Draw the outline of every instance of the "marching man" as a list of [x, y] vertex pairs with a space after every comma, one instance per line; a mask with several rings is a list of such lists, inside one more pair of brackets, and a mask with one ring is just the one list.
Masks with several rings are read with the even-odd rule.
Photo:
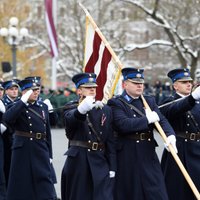
[[113, 200], [112, 187], [115, 175], [116, 167], [116, 159], [114, 138], [112, 128], [112, 115], [111, 110], [108, 106], [104, 105], [99, 101], [95, 102], [96, 90], [97, 85], [96, 82], [96, 75], [92, 73], [81, 73], [74, 76], [72, 79], [76, 86], [78, 95], [80, 96], [79, 102], [74, 102], [68, 105], [64, 115], [66, 135], [69, 140], [69, 148], [66, 153], [67, 157], [62, 173], [61, 190], [62, 200]]

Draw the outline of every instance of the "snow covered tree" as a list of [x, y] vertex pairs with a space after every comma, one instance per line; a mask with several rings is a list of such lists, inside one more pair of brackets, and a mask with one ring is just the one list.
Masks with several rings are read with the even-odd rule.
[[[150, 23], [154, 25], [150, 27], [156, 30], [161, 33], [161, 38], [150, 38], [151, 40], [146, 42], [142, 44], [128, 44], [124, 46], [123, 51], [133, 51], [136, 49], [140, 49], [153, 48], [154, 45], [159, 46], [166, 46], [166, 48], [170, 48], [170, 52], [173, 52], [170, 55], [172, 59], [179, 61], [179, 65], [171, 68], [180, 67], [190, 67], [192, 75], [193, 77], [197, 67], [200, 56], [200, 29], [199, 25], [200, 17], [200, 0], [169, 1], [162, 0], [164, 1], [157, 0], [151, 1], [143, 0], [145, 1], [127, 0], [121, 0], [124, 2], [124, 6], [130, 8], [130, 6], [137, 7], [141, 11], [145, 13], [144, 18]], [[162, 60], [166, 59], [162, 56]], [[174, 51], [175, 53], [173, 57]]]

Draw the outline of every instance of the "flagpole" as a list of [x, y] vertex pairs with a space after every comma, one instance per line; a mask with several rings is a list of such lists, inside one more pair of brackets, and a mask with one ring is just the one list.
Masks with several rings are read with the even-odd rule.
[[[56, 56], [53, 56], [52, 59], [51, 63], [52, 65], [52, 69], [51, 67], [52, 71], [52, 90], [56, 90], [57, 88], [57, 67]], [[53, 11], [53, 16], [55, 28], [57, 27], [57, 0], [53, 0], [53, 8], [52, 13]]]
[[[80, 3], [79, 4], [81, 8], [82, 8], [92, 25], [94, 29], [98, 34], [101, 39], [108, 50], [112, 56], [113, 59], [116, 64], [119, 68], [120, 69], [124, 68], [123, 67], [123, 66], [117, 55], [115, 53], [111, 47], [109, 43], [104, 36], [98, 27], [90, 14], [84, 6]], [[113, 85], [113, 88], [112, 93], [110, 97], [112, 97], [114, 93], [114, 89], [116, 86], [118, 81], [121, 74], [121, 70], [118, 70], [115, 81]]]

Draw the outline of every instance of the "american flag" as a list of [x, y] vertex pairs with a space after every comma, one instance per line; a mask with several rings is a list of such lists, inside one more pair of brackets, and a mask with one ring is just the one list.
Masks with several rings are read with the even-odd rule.
[[115, 63], [113, 59], [111, 54], [108, 49], [105, 45], [98, 33], [94, 28], [89, 19], [87, 15], [86, 18], [86, 35], [84, 61], [84, 70], [85, 72], [94, 73], [97, 75], [97, 85], [98, 83], [97, 91], [96, 100], [102, 100], [105, 104], [109, 98], [111, 98], [114, 92], [115, 87], [119, 78], [120, 70], [120, 69]]
[[58, 55], [58, 47], [56, 31], [53, 19], [53, 9], [52, 11], [53, 5], [53, 1], [51, 0], [45, 0], [45, 16], [47, 28], [47, 30], [50, 42], [51, 53], [52, 57], [57, 57]]

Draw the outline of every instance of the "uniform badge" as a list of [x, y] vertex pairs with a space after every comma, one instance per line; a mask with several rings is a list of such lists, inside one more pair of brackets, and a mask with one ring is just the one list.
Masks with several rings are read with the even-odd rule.
[[101, 120], [101, 126], [103, 126], [106, 120], [106, 116], [103, 112]]
[[141, 78], [142, 75], [140, 74], [136, 74], [137, 79], [138, 78]]
[[45, 121], [45, 113], [43, 109], [42, 111], [42, 116]]
[[89, 78], [88, 80], [89, 82], [93, 82], [94, 79], [93, 78]]

